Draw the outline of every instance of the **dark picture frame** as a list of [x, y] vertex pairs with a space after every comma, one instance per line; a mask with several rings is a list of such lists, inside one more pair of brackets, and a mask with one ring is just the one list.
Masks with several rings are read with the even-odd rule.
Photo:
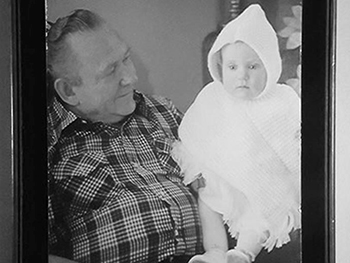
[[[15, 200], [14, 207], [15, 213], [14, 217], [13, 262], [46, 262], [48, 253], [47, 246], [47, 223], [46, 130], [46, 117], [45, 22], [45, 0], [13, 0], [11, 4], [12, 30], [12, 66], [13, 135], [14, 145], [13, 154], [14, 158], [13, 171], [13, 191]], [[321, 0], [314, 3], [307, 1], [303, 1], [302, 48], [302, 172], [302, 262], [325, 263], [334, 262], [334, 157], [333, 153], [334, 143], [334, 74], [333, 64], [334, 60], [335, 32], [334, 27], [336, 15], [335, 10], [335, 0]]]
[[335, 262], [335, 198], [334, 187], [335, 183], [334, 172], [334, 119], [335, 93], [334, 80], [335, 40], [336, 0], [324, 0], [314, 4], [308, 1], [303, 3], [302, 44], [302, 87], [305, 87], [302, 91], [302, 212], [302, 262]]
[[12, 46], [13, 108], [14, 168], [13, 189], [15, 201], [14, 223], [15, 229], [13, 258], [12, 262], [47, 262], [48, 254], [47, 243], [47, 179], [46, 158], [47, 154], [46, 137], [46, 80], [45, 25], [45, 0], [40, 0], [13, 0], [11, 4], [12, 26]]

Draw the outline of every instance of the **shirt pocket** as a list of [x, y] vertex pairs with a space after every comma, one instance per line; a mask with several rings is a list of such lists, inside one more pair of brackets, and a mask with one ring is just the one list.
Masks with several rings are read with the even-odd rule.
[[83, 155], [76, 156], [63, 160], [54, 167], [53, 168], [52, 173], [55, 181], [54, 186], [58, 197], [66, 209], [73, 215], [81, 215], [93, 210], [98, 209], [109, 203], [112, 198], [118, 198], [125, 190], [123, 184], [117, 181], [113, 170], [102, 153], [96, 152], [90, 152]]

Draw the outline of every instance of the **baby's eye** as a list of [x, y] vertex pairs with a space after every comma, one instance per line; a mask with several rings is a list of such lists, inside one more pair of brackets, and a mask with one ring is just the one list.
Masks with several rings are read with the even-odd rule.
[[236, 65], [228, 65], [228, 67], [230, 70], [234, 70], [238, 68], [237, 67]]
[[259, 64], [255, 63], [257, 64], [251, 64], [249, 67], [249, 69], [254, 69], [252, 70], [257, 69], [259, 68]]

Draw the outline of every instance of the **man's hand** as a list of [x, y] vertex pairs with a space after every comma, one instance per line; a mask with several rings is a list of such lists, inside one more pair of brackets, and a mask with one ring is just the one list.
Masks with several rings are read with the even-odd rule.
[[78, 263], [78, 262], [67, 259], [52, 255], [49, 255], [49, 263]]

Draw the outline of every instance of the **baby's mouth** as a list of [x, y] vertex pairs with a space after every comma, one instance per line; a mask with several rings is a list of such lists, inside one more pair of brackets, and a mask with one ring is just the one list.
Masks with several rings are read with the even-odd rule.
[[236, 89], [249, 89], [249, 87], [244, 85], [240, 86], [237, 86]]

